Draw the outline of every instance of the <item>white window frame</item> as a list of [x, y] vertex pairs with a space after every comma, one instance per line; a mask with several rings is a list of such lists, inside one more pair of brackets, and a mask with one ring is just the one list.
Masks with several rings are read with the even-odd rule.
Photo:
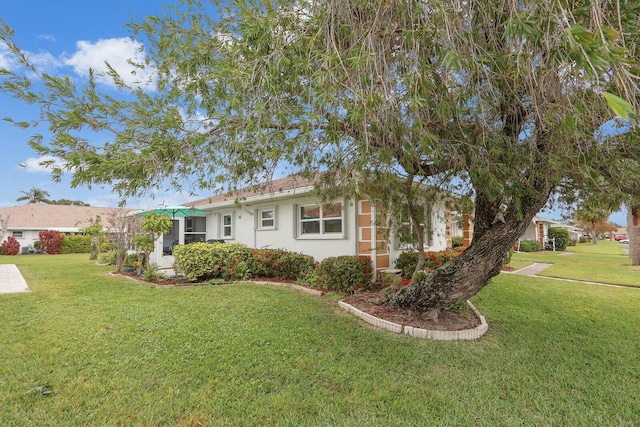
[[[327, 203], [324, 205], [317, 203], [313, 203], [297, 205], [297, 237], [300, 239], [316, 239], [320, 238], [324, 239], [337, 238], [345, 238], [345, 202], [340, 200], [335, 202]], [[335, 205], [340, 204], [340, 217], [324, 217], [324, 206], [329, 205]], [[336, 220], [340, 218], [341, 228], [341, 232], [325, 232], [325, 223], [328, 221]], [[303, 233], [303, 223], [319, 221], [320, 233]], [[302, 216], [302, 210], [306, 208], [312, 208], [317, 206], [319, 209], [319, 218], [303, 219]]]
[[[272, 206], [259, 209], [257, 214], [258, 228], [260, 230], [272, 230], [276, 229], [276, 225], [277, 213], [275, 206]], [[271, 218], [263, 218], [263, 214], [267, 212], [271, 212]], [[265, 225], [265, 221], [270, 221], [273, 223], [270, 225]]]
[[[220, 219], [220, 227], [221, 225], [220, 237], [223, 239], [233, 239], [234, 226], [233, 213], [224, 213], [226, 214], [221, 214]], [[229, 224], [225, 224], [225, 217], [229, 217]], [[230, 234], [225, 234], [225, 231], [228, 227], [229, 233]]]
[[12, 231], [12, 236], [17, 239], [23, 239], [24, 237], [23, 231]]

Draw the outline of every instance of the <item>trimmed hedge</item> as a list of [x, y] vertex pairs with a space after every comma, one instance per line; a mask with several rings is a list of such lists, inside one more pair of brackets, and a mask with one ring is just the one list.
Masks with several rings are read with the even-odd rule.
[[185, 245], [178, 245], [173, 248], [173, 254], [176, 260], [174, 266], [177, 271], [183, 273], [188, 280], [195, 281], [205, 281], [210, 279], [221, 278], [228, 280], [240, 280], [249, 278], [252, 274], [249, 270], [250, 260], [253, 254], [251, 249], [244, 245], [235, 243], [233, 244], [197, 242]]
[[77, 253], [91, 253], [91, 236], [87, 235], [65, 235], [60, 248], [60, 253], [64, 254]]
[[[444, 250], [446, 251], [432, 252], [434, 251], [425, 252], [425, 268], [434, 269], [455, 258], [460, 255], [461, 252], [456, 250]], [[402, 277], [412, 277], [418, 263], [419, 253], [417, 252], [403, 252], [395, 261], [395, 266], [402, 271]]]
[[343, 291], [354, 291], [361, 288], [369, 288], [372, 283], [373, 266], [370, 258], [365, 256], [341, 256], [325, 258], [319, 265], [317, 272], [317, 281], [320, 286], [328, 290]]
[[522, 240], [519, 244], [519, 251], [524, 252], [536, 252], [541, 250], [541, 245], [538, 241], [532, 240]]
[[312, 256], [295, 253], [280, 249], [254, 249], [252, 258], [249, 261], [249, 268], [253, 277], [276, 278], [287, 280], [296, 280], [302, 277], [303, 273], [314, 267], [314, 259]]

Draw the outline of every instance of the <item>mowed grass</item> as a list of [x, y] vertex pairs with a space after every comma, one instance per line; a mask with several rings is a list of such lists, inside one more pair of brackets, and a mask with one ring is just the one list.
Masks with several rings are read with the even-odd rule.
[[[159, 289], [122, 278], [108, 277], [109, 268], [92, 265], [85, 255], [0, 257], [0, 262], [18, 264], [33, 292], [0, 296], [0, 425], [77, 426], [148, 425], [195, 426], [270, 426], [583, 425], [640, 425], [640, 344], [637, 318], [640, 307], [640, 291], [508, 275], [499, 276], [473, 300], [491, 325], [487, 335], [475, 342], [443, 342], [420, 340], [373, 329], [336, 307], [335, 298], [319, 297], [282, 288], [247, 284]], [[54, 392], [48, 397], [30, 390], [44, 384]]]
[[584, 243], [571, 247], [567, 247], [565, 254], [561, 252], [545, 251], [529, 253], [524, 252], [514, 254], [512, 264], [513, 268], [520, 268], [534, 262], [552, 263], [552, 266], [539, 273], [540, 276], [561, 278], [640, 287], [640, 267], [632, 266], [628, 254], [623, 250], [629, 247], [613, 241], [600, 241], [595, 245], [588, 243]]

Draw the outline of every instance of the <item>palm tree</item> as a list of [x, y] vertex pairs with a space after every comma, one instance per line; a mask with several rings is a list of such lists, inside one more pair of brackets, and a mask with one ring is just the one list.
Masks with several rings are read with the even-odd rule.
[[22, 201], [27, 201], [27, 203], [43, 203], [47, 204], [51, 203], [49, 199], [50, 195], [47, 191], [36, 188], [32, 188], [28, 191], [19, 191], [24, 194], [15, 200], [19, 202]]

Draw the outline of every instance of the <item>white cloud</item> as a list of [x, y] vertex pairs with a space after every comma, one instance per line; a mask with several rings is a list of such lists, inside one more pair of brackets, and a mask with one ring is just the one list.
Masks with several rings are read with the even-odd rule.
[[27, 172], [30, 173], [51, 173], [51, 166], [42, 165], [41, 163], [53, 161], [55, 165], [59, 166], [61, 165], [60, 160], [54, 157], [48, 156], [42, 156], [37, 158], [31, 157], [27, 159], [19, 165]]
[[0, 44], [0, 68], [11, 70], [16, 67], [16, 62], [10, 54], [8, 49], [4, 44]]
[[[141, 69], [133, 66], [130, 62], [142, 63], [145, 58], [142, 43], [136, 41], [129, 38], [113, 38], [109, 39], [101, 39], [94, 43], [83, 41], [76, 42], [77, 51], [70, 57], [65, 60], [65, 64], [71, 66], [77, 74], [87, 78], [89, 67], [99, 73], [106, 73], [107, 69], [105, 62], [109, 63], [111, 67], [117, 71], [125, 83], [134, 86], [142, 86], [152, 89], [155, 73], [153, 69]], [[98, 76], [97, 78], [101, 83], [113, 86], [111, 79], [107, 76]]]
[[50, 34], [40, 34], [39, 36], [38, 34], [38, 39], [43, 40], [55, 42], [56, 41], [55, 36], [54, 36]]

